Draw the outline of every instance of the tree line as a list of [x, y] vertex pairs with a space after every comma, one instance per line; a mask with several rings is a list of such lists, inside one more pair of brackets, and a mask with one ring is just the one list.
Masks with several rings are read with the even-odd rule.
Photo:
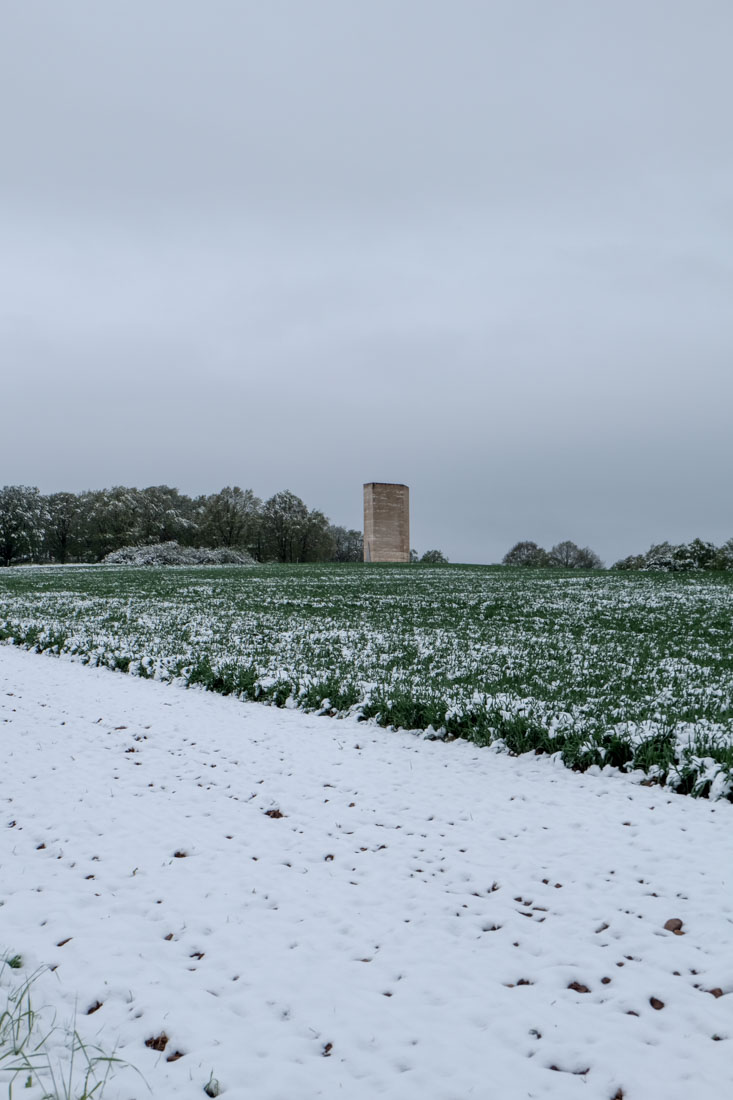
[[0, 488], [0, 565], [27, 563], [95, 563], [124, 547], [176, 543], [183, 547], [225, 548], [246, 552], [256, 561], [292, 562], [361, 561], [363, 556], [363, 533], [334, 524], [319, 510], [311, 509], [290, 490], [282, 490], [263, 502], [251, 489], [230, 486], [210, 495], [191, 497], [165, 485], [140, 489], [121, 486], [78, 493], [62, 492], [44, 495], [35, 487], [16, 485]]
[[680, 572], [698, 570], [733, 571], [733, 537], [720, 546], [698, 538], [686, 544], [672, 544], [665, 542], [653, 545], [645, 554], [631, 555], [617, 562], [611, 567], [615, 570], [658, 570], [670, 572]]
[[[679, 572], [698, 570], [733, 571], [733, 537], [720, 546], [696, 537], [691, 543], [673, 544], [666, 542], [652, 545], [645, 554], [631, 555], [616, 562], [610, 569], [618, 571], [633, 571], [637, 570]], [[581, 548], [567, 539], [547, 551], [534, 542], [524, 541], [516, 543], [503, 559], [503, 564], [530, 567], [555, 567], [593, 569], [602, 568], [603, 564], [598, 555], [588, 547]]]
[[579, 547], [571, 540], [564, 540], [547, 551], [532, 541], [520, 541], [509, 550], [502, 560], [502, 564], [537, 568], [551, 567], [589, 569], [603, 568], [603, 564], [599, 556], [588, 547]]

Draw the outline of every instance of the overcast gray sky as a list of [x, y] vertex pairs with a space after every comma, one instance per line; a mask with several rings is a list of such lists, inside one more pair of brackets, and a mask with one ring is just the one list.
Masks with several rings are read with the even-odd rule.
[[566, 537], [595, 549], [608, 563], [657, 541], [732, 537], [733, 397], [733, 3], [729, 0], [104, 0], [0, 0], [0, 483], [36, 484], [44, 491], [168, 483], [194, 495], [237, 483], [265, 497], [287, 487], [343, 525], [360, 527], [363, 481], [401, 481], [411, 485], [413, 546], [442, 549], [455, 561], [495, 562], [519, 538], [550, 545]]

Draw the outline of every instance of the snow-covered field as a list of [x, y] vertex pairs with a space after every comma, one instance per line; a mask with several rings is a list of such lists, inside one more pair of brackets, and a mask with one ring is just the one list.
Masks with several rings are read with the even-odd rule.
[[[438, 1100], [545, 1098], [715, 1100], [733, 1093], [733, 804], [682, 798], [661, 787], [640, 787], [621, 775], [570, 772], [547, 757], [509, 757], [462, 742], [434, 743], [350, 719], [334, 721], [133, 678], [0, 646], [0, 952], [23, 955], [21, 970], [2, 967], [0, 1000], [38, 966], [48, 966], [32, 987], [35, 1005], [60, 1025], [73, 1021], [85, 1043], [115, 1050], [132, 1068], [120, 1068], [104, 1092], [105, 1100], [200, 1098], [213, 1073], [226, 1100], [309, 1100], [315, 1098]], [[19, 1082], [17, 1094], [36, 1100], [40, 1092]], [[680, 935], [664, 929], [671, 917], [683, 922]]]
[[60, 654], [146, 678], [182, 681], [221, 693], [314, 711], [373, 718], [384, 727], [432, 730], [486, 744], [500, 741], [515, 755], [540, 748], [577, 770], [609, 764], [649, 776], [684, 793], [733, 800], [733, 574], [658, 574], [468, 566], [429, 567], [381, 563], [370, 568], [352, 564], [144, 568], [101, 566], [46, 566], [0, 570], [0, 636], [23, 648]]

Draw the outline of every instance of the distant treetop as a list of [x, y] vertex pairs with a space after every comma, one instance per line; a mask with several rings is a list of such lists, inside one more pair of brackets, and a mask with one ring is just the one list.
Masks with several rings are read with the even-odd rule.
[[582, 569], [598, 569], [604, 567], [600, 557], [588, 547], [580, 548], [572, 541], [566, 540], [557, 544], [548, 552], [532, 541], [521, 541], [515, 544], [503, 558], [503, 564], [528, 567], [556, 567]]
[[448, 558], [442, 551], [435, 549], [425, 551], [420, 559], [422, 563], [439, 564], [448, 563]]
[[652, 571], [681, 572], [697, 570], [733, 571], [733, 537], [719, 547], [710, 542], [696, 538], [688, 544], [673, 545], [666, 541], [652, 546], [645, 554], [631, 555], [615, 563], [612, 568], [618, 571]]

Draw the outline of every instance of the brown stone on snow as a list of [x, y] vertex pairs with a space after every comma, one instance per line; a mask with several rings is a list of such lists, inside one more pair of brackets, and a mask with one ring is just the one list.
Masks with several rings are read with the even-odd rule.
[[585, 994], [590, 992], [590, 989], [586, 986], [576, 981], [574, 981], [568, 985], [568, 988], [577, 992]]
[[665, 922], [664, 929], [673, 932], [680, 933], [683, 926], [683, 921], [678, 918], [671, 918]]
[[724, 996], [723, 991], [720, 987], [716, 987], [707, 991], [716, 998]]
[[145, 1042], [145, 1046], [159, 1052], [164, 1050], [169, 1040], [165, 1032], [161, 1032], [160, 1035], [148, 1038]]
[[649, 1002], [655, 1010], [661, 1010], [664, 1006], [664, 1002], [655, 997], [651, 997]]

